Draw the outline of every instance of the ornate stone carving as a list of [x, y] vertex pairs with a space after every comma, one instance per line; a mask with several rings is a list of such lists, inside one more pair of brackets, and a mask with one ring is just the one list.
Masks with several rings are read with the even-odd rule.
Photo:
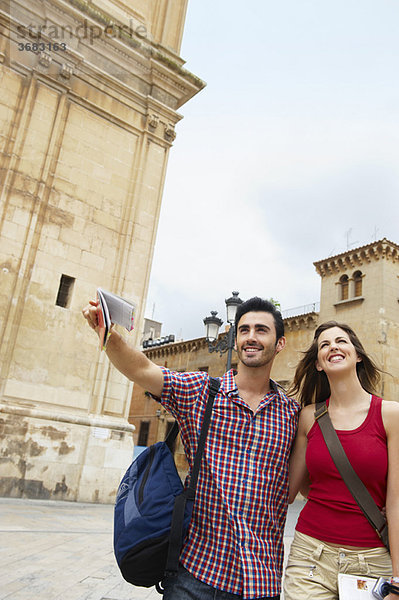
[[52, 62], [52, 58], [50, 54], [46, 52], [42, 51], [38, 53], [38, 61], [39, 65], [45, 68], [49, 68]]
[[369, 263], [373, 260], [387, 259], [394, 262], [399, 261], [399, 246], [385, 238], [360, 248], [353, 249], [330, 258], [319, 261], [313, 263], [317, 271], [321, 277], [345, 271], [360, 266], [365, 262]]
[[74, 72], [73, 66], [65, 63], [64, 62], [61, 66], [59, 73], [60, 77], [64, 79], [69, 80], [73, 74]]
[[314, 312], [308, 314], [291, 317], [284, 319], [284, 325], [287, 331], [291, 331], [309, 329], [316, 329], [318, 322], [318, 313]]
[[143, 352], [146, 356], [152, 360], [158, 358], [162, 358], [177, 354], [184, 354], [188, 352], [193, 352], [204, 348], [207, 346], [207, 342], [205, 338], [196, 338], [196, 339], [177, 342], [172, 342], [156, 348], [144, 349]]
[[151, 114], [147, 116], [147, 125], [150, 130], [155, 130], [159, 123], [159, 119], [158, 115], [154, 114]]
[[165, 125], [165, 133], [164, 131], [165, 137], [168, 141], [173, 142], [176, 137], [176, 133], [173, 125], [169, 123]]

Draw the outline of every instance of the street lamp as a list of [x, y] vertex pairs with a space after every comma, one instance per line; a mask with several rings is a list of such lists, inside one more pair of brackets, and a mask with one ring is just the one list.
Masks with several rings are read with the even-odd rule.
[[211, 311], [211, 315], [203, 319], [204, 324], [206, 328], [206, 339], [208, 342], [208, 351], [211, 353], [216, 351], [219, 352], [221, 357], [227, 350], [228, 354], [226, 368], [227, 372], [231, 367], [232, 351], [234, 347], [234, 326], [237, 307], [243, 302], [238, 296], [239, 292], [233, 290], [231, 298], [225, 299], [227, 316], [227, 321], [230, 326], [228, 333], [219, 340], [217, 339], [220, 326], [221, 326], [224, 321], [217, 316], [217, 311]]

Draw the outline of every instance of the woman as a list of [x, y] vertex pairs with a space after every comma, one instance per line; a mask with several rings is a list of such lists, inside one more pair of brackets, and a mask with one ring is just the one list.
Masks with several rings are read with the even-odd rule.
[[[353, 330], [346, 325], [330, 321], [319, 326], [316, 330], [313, 342], [296, 369], [291, 394], [297, 394], [302, 406], [297, 435], [290, 462], [290, 480], [289, 501], [293, 502], [299, 490], [308, 500], [299, 517], [287, 565], [284, 586], [285, 600], [302, 600], [306, 598], [329, 600], [338, 599], [338, 573], [390, 578], [393, 574], [394, 585], [399, 585], [399, 403], [384, 401], [371, 393], [380, 379], [379, 370], [368, 356]], [[385, 506], [388, 523], [391, 556], [351, 495], [333, 463], [318, 424], [314, 418], [315, 402], [327, 401], [329, 415], [350, 462], [380, 508]], [[387, 600], [393, 600], [399, 596], [390, 594]]]

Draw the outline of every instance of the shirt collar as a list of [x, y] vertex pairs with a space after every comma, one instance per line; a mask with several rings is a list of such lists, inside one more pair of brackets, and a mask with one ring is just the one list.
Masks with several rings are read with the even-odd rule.
[[[231, 369], [225, 373], [221, 380], [221, 390], [227, 395], [231, 394], [238, 395], [238, 390], [235, 379], [236, 371], [233, 369]], [[270, 379], [270, 385], [271, 389], [269, 393], [272, 392], [281, 397], [280, 391], [278, 386], [274, 380]]]

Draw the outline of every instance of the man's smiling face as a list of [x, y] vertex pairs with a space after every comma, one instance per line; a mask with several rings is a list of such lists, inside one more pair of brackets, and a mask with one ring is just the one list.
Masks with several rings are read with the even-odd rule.
[[241, 318], [238, 323], [236, 335], [236, 346], [239, 360], [245, 365], [249, 367], [261, 367], [271, 362], [275, 356], [284, 346], [284, 338], [276, 339], [276, 330], [273, 316], [270, 312], [257, 311], [245, 313]]

